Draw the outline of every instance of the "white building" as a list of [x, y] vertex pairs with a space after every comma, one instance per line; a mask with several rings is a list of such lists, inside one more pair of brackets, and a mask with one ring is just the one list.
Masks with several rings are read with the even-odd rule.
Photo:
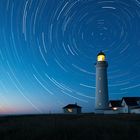
[[123, 97], [122, 100], [122, 104], [121, 102], [122, 108], [122, 113], [140, 113], [140, 108], [139, 110], [140, 106], [140, 97]]
[[64, 108], [63, 106], [63, 110], [64, 114], [77, 114], [81, 113], [81, 111], [82, 107], [77, 105], [78, 104], [70, 104], [66, 105]]
[[109, 104], [110, 110], [105, 110], [105, 114], [111, 114], [126, 113], [140, 114], [140, 97], [123, 97], [122, 100], [113, 100], [109, 101]]
[[130, 113], [135, 114], [140, 114], [140, 106], [136, 107], [135, 107], [130, 110]]

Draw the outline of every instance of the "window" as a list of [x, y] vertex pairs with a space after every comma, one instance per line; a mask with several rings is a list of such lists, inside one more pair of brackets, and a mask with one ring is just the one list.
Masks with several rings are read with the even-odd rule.
[[70, 108], [66, 109], [69, 111], [67, 112], [71, 112], [70, 113], [74, 111]]
[[111, 108], [115, 111], [119, 109], [116, 107]]
[[100, 61], [105, 61], [105, 55], [101, 54], [102, 55], [98, 55], [97, 60]]
[[99, 81], [100, 80], [103, 78], [99, 77]]

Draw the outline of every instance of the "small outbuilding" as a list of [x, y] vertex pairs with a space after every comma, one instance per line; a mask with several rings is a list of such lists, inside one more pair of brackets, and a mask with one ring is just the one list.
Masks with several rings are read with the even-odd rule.
[[121, 109], [122, 105], [121, 104], [121, 100], [110, 100], [109, 102], [109, 106], [112, 110], [116, 111], [120, 109]]
[[77, 114], [81, 113], [81, 111], [82, 107], [78, 105], [76, 103], [74, 104], [69, 104], [63, 107], [63, 110], [64, 114]]

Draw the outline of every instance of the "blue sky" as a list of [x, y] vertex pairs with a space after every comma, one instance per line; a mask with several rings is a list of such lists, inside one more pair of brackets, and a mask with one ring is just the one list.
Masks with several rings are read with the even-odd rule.
[[108, 71], [109, 93], [110, 99], [120, 99], [124, 96], [140, 96], [140, 54], [139, 56], [140, 50], [140, 0], [110, 0], [108, 1], [100, 0], [32, 0], [1, 0], [0, 3], [0, 65], [0, 114], [31, 113], [49, 113], [62, 112], [62, 107], [69, 103], [77, 103], [82, 106], [84, 112], [94, 112], [95, 86], [95, 67], [96, 57], [99, 51], [102, 50], [106, 53], [106, 58], [109, 64]]

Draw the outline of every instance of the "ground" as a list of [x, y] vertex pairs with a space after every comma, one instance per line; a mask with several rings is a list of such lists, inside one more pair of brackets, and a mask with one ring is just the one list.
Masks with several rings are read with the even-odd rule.
[[30, 115], [14, 116], [10, 116], [0, 117], [0, 140], [83, 140], [100, 140], [98, 139], [105, 140], [115, 140], [140, 139], [140, 115], [131, 114], [107, 115], [84, 114], [78, 115], [65, 115], [54, 114], [50, 115]]

